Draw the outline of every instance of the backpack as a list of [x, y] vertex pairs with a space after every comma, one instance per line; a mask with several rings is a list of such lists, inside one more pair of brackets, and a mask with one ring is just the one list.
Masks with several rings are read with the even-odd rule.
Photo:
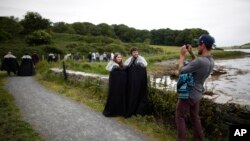
[[189, 99], [189, 94], [191, 89], [194, 85], [194, 79], [192, 74], [191, 73], [187, 73], [185, 74], [181, 74], [179, 77], [179, 79], [177, 83], [177, 88], [178, 98], [181, 99]]

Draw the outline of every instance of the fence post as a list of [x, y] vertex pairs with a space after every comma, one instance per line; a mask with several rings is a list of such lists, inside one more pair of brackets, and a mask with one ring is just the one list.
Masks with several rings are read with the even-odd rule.
[[63, 62], [63, 70], [64, 80], [67, 81], [67, 76], [66, 69], [64, 61]]

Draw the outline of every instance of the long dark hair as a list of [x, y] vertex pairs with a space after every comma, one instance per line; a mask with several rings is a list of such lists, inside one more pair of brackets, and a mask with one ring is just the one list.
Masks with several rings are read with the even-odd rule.
[[118, 55], [123, 56], [119, 53], [115, 53], [113, 59], [114, 62], [118, 64], [122, 69], [123, 67], [123, 63], [121, 59], [121, 62], [117, 62], [116, 57], [117, 59]]

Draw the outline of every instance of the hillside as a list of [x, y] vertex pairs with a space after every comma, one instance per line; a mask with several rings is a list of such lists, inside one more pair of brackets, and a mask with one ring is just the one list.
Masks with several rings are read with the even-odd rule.
[[60, 54], [66, 54], [71, 53], [73, 54], [78, 53], [85, 56], [86, 55], [90, 52], [101, 52], [99, 53], [108, 52], [119, 52], [123, 54], [123, 55], [127, 55], [130, 48], [134, 46], [138, 47], [141, 53], [146, 54], [152, 54], [161, 52], [162, 50], [151, 47], [148, 45], [141, 43], [125, 43], [119, 40], [107, 37], [101, 36], [85, 36], [77, 34], [56, 33], [52, 33], [52, 44], [33, 46], [29, 46], [29, 45], [25, 43], [25, 38], [21, 36], [12, 39], [4, 42], [0, 43], [0, 55], [2, 56], [8, 52], [8, 51], [12, 51], [14, 55], [15, 55], [19, 58], [20, 57], [25, 53], [32, 54], [33, 52], [37, 52], [39, 54], [47, 54], [51, 52], [53, 53]]

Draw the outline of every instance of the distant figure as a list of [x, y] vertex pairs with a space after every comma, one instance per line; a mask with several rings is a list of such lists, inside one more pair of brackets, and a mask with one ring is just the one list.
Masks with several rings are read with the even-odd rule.
[[13, 56], [11, 52], [8, 52], [8, 54], [4, 56], [4, 58], [2, 62], [1, 70], [6, 70], [8, 75], [9, 77], [12, 71], [16, 76], [19, 66], [16, 58], [14, 55]]
[[146, 72], [147, 63], [145, 59], [143, 57], [139, 55], [138, 50], [136, 47], [132, 47], [130, 51], [131, 57], [130, 57], [126, 60], [124, 64], [127, 68], [126, 67], [127, 73], [127, 110], [126, 117], [129, 117], [136, 114], [145, 115], [147, 111], [148, 106], [148, 102], [147, 80], [147, 70]]
[[100, 55], [97, 51], [95, 54], [96, 54], [96, 61], [98, 61], [99, 63], [100, 59]]
[[105, 60], [103, 58], [103, 54], [101, 54], [99, 58], [100, 62], [101, 61]]
[[77, 53], [78, 54], [74, 54], [73, 57], [74, 60], [79, 60], [80, 59], [80, 55]]
[[108, 61], [107, 56], [107, 55], [104, 51], [103, 56], [104, 61]]
[[39, 61], [39, 57], [36, 52], [34, 52], [31, 57], [32, 57], [33, 64], [36, 65]]
[[111, 52], [111, 59], [112, 61], [114, 57], [114, 53], [112, 52]]
[[22, 60], [18, 73], [19, 76], [31, 76], [35, 74], [35, 71], [33, 62], [31, 56], [26, 53], [23, 57], [22, 55]]
[[48, 58], [48, 62], [55, 61], [56, 61], [56, 57], [55, 54], [51, 53], [49, 53]]
[[107, 101], [104, 109], [103, 114], [108, 117], [115, 116], [125, 116], [126, 112], [126, 101], [125, 103], [126, 97], [126, 83], [127, 77], [122, 60], [122, 58], [121, 54], [117, 53], [114, 55], [114, 59], [110, 61], [106, 67], [106, 70], [110, 71], [109, 80], [109, 85]]
[[110, 61], [111, 59], [111, 54], [109, 53], [107, 53], [107, 61]]
[[87, 57], [90, 63], [92, 60], [92, 53], [90, 51]]
[[96, 54], [93, 52], [91, 55], [91, 62], [95, 62], [96, 60]]

